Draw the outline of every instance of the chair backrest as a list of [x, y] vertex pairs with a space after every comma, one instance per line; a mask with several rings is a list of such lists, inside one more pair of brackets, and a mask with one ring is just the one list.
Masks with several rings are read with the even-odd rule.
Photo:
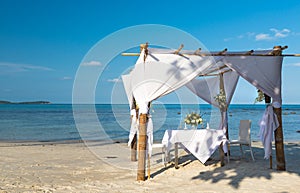
[[239, 141], [241, 141], [246, 142], [250, 144], [251, 140], [250, 130], [251, 126], [251, 120], [240, 120], [239, 133]]

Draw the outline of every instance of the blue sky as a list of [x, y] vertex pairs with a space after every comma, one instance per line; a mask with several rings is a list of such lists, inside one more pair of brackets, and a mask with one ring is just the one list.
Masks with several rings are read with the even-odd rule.
[[[258, 0], [248, 1], [131, 1], [100, 1], [34, 0], [20, 1], [12, 0], [1, 0], [0, 6], [0, 100], [21, 101], [48, 100], [54, 103], [71, 103], [73, 83], [78, 67], [89, 50], [99, 41], [115, 31], [131, 26], [145, 24], [159, 24], [171, 26], [185, 31], [197, 38], [211, 51], [227, 48], [232, 51], [271, 48], [276, 45], [286, 45], [290, 46], [284, 53], [300, 53], [300, 4], [299, 0], [279, 1], [262, 1]], [[130, 58], [115, 58], [107, 69], [105, 75], [98, 80], [96, 103], [108, 103], [111, 99], [111, 90], [121, 73], [133, 65], [134, 59]], [[285, 57], [283, 67], [283, 103], [300, 103], [299, 83], [300, 79], [300, 58], [289, 58]], [[237, 91], [233, 99], [233, 103], [253, 103], [257, 91], [247, 83], [242, 81], [238, 85]]]

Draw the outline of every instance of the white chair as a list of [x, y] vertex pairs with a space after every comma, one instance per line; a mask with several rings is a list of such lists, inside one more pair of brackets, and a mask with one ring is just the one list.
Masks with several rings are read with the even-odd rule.
[[243, 148], [242, 150], [242, 145], [249, 146], [251, 155], [252, 156], [252, 160], [255, 161], [253, 154], [252, 148], [251, 145], [251, 135], [250, 131], [251, 125], [251, 121], [249, 120], [240, 120], [239, 133], [239, 139], [237, 140], [231, 140], [229, 141], [230, 145], [238, 144], [240, 147], [241, 154], [244, 155]]
[[156, 144], [152, 144], [152, 149], [156, 148], [160, 148], [162, 152], [162, 162], [165, 167], [166, 167], [166, 166], [169, 161], [169, 156], [167, 155], [168, 153], [166, 151], [166, 146], [164, 144], [160, 144], [154, 143]]

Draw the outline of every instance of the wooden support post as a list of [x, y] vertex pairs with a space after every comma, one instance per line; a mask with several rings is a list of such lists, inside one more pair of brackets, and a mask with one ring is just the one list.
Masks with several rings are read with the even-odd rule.
[[[220, 78], [220, 84], [219, 86], [220, 90], [223, 90], [226, 98], [226, 93], [224, 83], [224, 78], [223, 73], [221, 73], [219, 74]], [[228, 110], [227, 104], [225, 108], [226, 109], [222, 109], [220, 108], [221, 113], [222, 123], [223, 124], [225, 120], [225, 117], [223, 116], [223, 112], [225, 112], [227, 117], [227, 108]], [[228, 141], [229, 139], [228, 123], [227, 121], [228, 121], [227, 119], [226, 123], [225, 128], [226, 126], [226, 134], [225, 134]], [[227, 153], [229, 157], [230, 155], [230, 145], [228, 142], [227, 145], [228, 152]], [[223, 155], [223, 159], [221, 156], [221, 160], [222, 158], [224, 162], [224, 154], [223, 149], [222, 149]], [[227, 52], [227, 49], [223, 50], [225, 51], [226, 50]], [[221, 146], [219, 147], [222, 148]]]
[[145, 181], [145, 174], [146, 158], [146, 154], [147, 136], [147, 130], [146, 126], [147, 120], [147, 114], [140, 114], [139, 119], [139, 129], [138, 148], [138, 163], [137, 180], [140, 181]]
[[279, 126], [275, 131], [275, 142], [276, 156], [277, 166], [277, 170], [285, 171], [286, 169], [285, 162], [284, 147], [283, 138], [282, 121], [282, 111], [281, 107], [279, 108], [274, 108], [274, 111], [277, 116], [279, 124]]
[[[275, 108], [274, 106], [274, 111], [277, 116], [279, 124], [279, 126], [275, 131], [275, 144], [276, 154], [277, 170], [281, 170], [282, 171], [286, 170], [285, 160], [284, 149], [282, 124], [282, 111], [281, 107], [279, 108]], [[281, 56], [282, 54], [282, 49], [286, 49], [287, 47], [276, 46], [272, 49], [274, 50], [274, 55]]]
[[[220, 78], [220, 83], [219, 87], [221, 91], [222, 89], [225, 95], [226, 98], [226, 93], [224, 85], [224, 80], [223, 73], [221, 73], [219, 74]], [[223, 117], [223, 113], [221, 112], [226, 112], [227, 115], [227, 108], [228, 108], [226, 104], [226, 107], [223, 109], [220, 108], [221, 113], [222, 117], [221, 115], [222, 119], [222, 123], [224, 122], [224, 118], [226, 117]], [[225, 126], [226, 128], [226, 136], [229, 141], [228, 127], [228, 123], [227, 121]]]
[[176, 169], [180, 168], [178, 166], [178, 143], [175, 143], [175, 160], [174, 158], [175, 165], [175, 169]]
[[225, 165], [224, 157], [223, 144], [222, 142], [220, 146], [219, 146], [220, 160], [220, 165], [223, 166]]
[[131, 143], [131, 161], [137, 161], [137, 134], [135, 134], [133, 139]]

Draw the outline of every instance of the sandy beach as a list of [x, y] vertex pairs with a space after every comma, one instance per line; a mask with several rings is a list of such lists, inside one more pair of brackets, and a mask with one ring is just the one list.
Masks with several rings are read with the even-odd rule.
[[287, 171], [276, 171], [276, 160], [273, 161], [273, 169], [269, 169], [269, 161], [263, 159], [263, 150], [260, 142], [253, 143], [256, 162], [252, 161], [248, 151], [242, 159], [238, 148], [232, 148], [231, 159], [223, 168], [219, 166], [219, 156], [217, 151], [205, 165], [183, 151], [180, 150], [179, 169], [175, 169], [173, 164], [171, 163], [165, 168], [161, 162], [161, 155], [159, 149], [155, 149], [154, 155], [151, 159], [151, 179], [143, 182], [136, 181], [136, 174], [137, 162], [130, 162], [129, 148], [123, 143], [106, 144], [94, 143], [87, 146], [83, 142], [75, 141], [71, 142], [0, 142], [1, 155], [0, 192], [211, 192], [300, 192], [300, 142], [294, 142], [285, 143], [285, 152]]

